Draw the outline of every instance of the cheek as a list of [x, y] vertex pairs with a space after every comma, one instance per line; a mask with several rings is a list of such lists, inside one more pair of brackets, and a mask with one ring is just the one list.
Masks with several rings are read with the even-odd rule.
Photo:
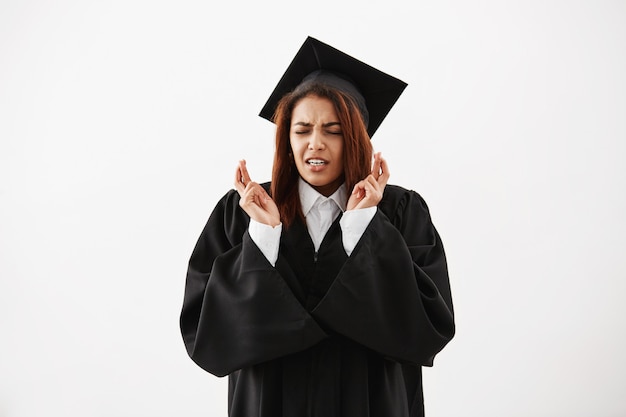
[[340, 176], [344, 171], [343, 161], [341, 159], [337, 165], [337, 171]]
[[298, 142], [290, 139], [289, 144], [289, 148], [291, 152], [295, 155], [296, 154], [300, 151], [300, 147], [298, 146]]
[[338, 161], [339, 161], [342, 168], [343, 170], [343, 163], [344, 157], [343, 152], [344, 154], [343, 144], [340, 145], [336, 147], [335, 154]]

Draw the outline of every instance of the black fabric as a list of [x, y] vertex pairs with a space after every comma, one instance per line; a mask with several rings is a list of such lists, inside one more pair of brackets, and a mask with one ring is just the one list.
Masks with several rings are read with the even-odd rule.
[[218, 376], [229, 375], [229, 416], [234, 417], [290, 417], [295, 416], [328, 417], [414, 417], [423, 415], [421, 367], [432, 365], [433, 358], [454, 335], [453, 309], [444, 251], [438, 234], [431, 222], [426, 204], [418, 193], [388, 184], [378, 210], [350, 257], [344, 253], [338, 220], [331, 226], [316, 255], [305, 225], [300, 222], [283, 231], [278, 260], [273, 268], [246, 232], [249, 219], [238, 205], [239, 197], [234, 190], [226, 194], [210, 216], [190, 259], [181, 319], [182, 334], [189, 355], [202, 368]]
[[354, 100], [358, 107], [362, 117], [364, 125], [367, 127], [369, 126], [369, 113], [365, 98], [361, 93], [352, 80], [347, 77], [346, 75], [323, 69], [320, 69], [308, 74], [295, 89], [295, 94], [298, 94], [298, 91], [306, 90], [309, 86], [318, 84], [325, 85], [338, 89], [348, 94]]

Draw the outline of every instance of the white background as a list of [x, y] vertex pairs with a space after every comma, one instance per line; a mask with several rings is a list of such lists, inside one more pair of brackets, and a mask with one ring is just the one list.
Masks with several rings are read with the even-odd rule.
[[121, 0], [85, 1], [1, 0], [0, 9], [0, 417], [65, 416], [98, 417], [226, 416], [226, 381], [205, 373], [187, 357], [177, 326], [189, 253], [215, 203], [230, 188], [236, 160], [246, 158], [254, 180], [270, 180], [274, 125], [256, 116], [307, 34], [316, 37], [410, 84], [372, 141], [389, 161], [393, 183], [417, 190], [426, 198], [447, 250], [458, 324], [457, 336], [424, 374], [427, 416], [543, 416], [626, 416], [626, 307], [626, 59], [626, 1], [395, 1], [238, 2]]

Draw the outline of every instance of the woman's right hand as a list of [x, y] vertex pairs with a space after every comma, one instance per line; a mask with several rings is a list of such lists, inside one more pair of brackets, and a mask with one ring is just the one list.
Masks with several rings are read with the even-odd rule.
[[274, 202], [262, 186], [257, 183], [251, 181], [247, 169], [245, 160], [240, 160], [235, 173], [235, 188], [241, 197], [239, 202], [240, 206], [253, 220], [273, 227], [277, 226], [281, 223], [279, 210]]

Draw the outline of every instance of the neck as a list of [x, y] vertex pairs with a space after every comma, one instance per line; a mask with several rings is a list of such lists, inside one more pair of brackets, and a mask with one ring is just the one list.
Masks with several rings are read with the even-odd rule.
[[344, 181], [343, 175], [332, 182], [331, 183], [320, 186], [315, 186], [311, 185], [315, 190], [324, 196], [327, 197], [331, 196], [343, 183]]

